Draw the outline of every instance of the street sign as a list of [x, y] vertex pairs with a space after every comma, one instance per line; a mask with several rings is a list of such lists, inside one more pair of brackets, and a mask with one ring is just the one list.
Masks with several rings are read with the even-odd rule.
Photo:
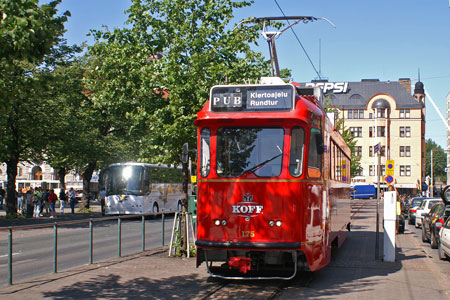
[[394, 180], [392, 176], [391, 175], [387, 175], [385, 178], [385, 181], [389, 184], [391, 184], [393, 181]]
[[386, 175], [392, 175], [390, 176], [394, 175], [394, 160], [387, 160], [386, 163]]
[[380, 143], [379, 143], [375, 145], [374, 148], [374, 153], [378, 153], [380, 148]]

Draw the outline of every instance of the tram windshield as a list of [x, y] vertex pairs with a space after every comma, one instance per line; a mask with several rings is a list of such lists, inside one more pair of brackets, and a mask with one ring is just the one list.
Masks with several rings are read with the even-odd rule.
[[144, 168], [141, 166], [133, 166], [127, 165], [125, 166], [114, 166], [107, 169], [104, 176], [104, 182], [107, 196], [112, 195], [141, 195], [145, 192], [143, 186], [142, 181], [144, 174]]
[[281, 172], [284, 135], [284, 130], [281, 128], [229, 128], [224, 127], [217, 130], [217, 141], [216, 152], [217, 162], [217, 174], [222, 177], [238, 177], [247, 172], [251, 172], [260, 177], [270, 177], [279, 176]]

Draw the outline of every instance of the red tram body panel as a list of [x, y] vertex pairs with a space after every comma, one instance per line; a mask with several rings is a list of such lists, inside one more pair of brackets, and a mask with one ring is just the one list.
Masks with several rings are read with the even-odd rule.
[[210, 100], [199, 113], [195, 123], [198, 129], [197, 246], [197, 267], [205, 261], [210, 275], [227, 278], [292, 278], [299, 268], [315, 271], [327, 265], [330, 259], [332, 245], [340, 246], [350, 225], [350, 151], [343, 139], [332, 124], [318, 102], [316, 89], [301, 89], [290, 84], [261, 84], [257, 85], [243, 85], [217, 86], [212, 88]]

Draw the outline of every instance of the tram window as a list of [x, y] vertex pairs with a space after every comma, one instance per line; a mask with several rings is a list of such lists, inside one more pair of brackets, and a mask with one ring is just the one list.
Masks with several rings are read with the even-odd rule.
[[201, 132], [201, 147], [200, 156], [201, 154], [200, 163], [200, 173], [202, 177], [205, 177], [209, 175], [210, 167], [210, 158], [211, 160], [210, 151], [210, 135], [211, 137], [210, 129], [206, 128], [203, 128]]
[[291, 175], [297, 177], [302, 174], [303, 164], [304, 140], [304, 129], [300, 127], [295, 127], [292, 129], [291, 136], [290, 157], [289, 164], [289, 170]]
[[217, 174], [222, 177], [238, 177], [246, 173], [252, 173], [260, 177], [272, 177], [279, 176], [281, 172], [283, 149], [284, 132], [283, 128], [219, 128], [217, 132], [217, 144], [216, 148], [217, 168]]
[[321, 132], [319, 129], [311, 128], [310, 143], [309, 149], [308, 168], [308, 177], [321, 177], [322, 165], [322, 155], [324, 151], [323, 141]]

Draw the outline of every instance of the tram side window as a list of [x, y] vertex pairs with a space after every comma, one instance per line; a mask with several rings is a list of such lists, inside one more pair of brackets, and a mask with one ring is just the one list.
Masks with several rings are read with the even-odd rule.
[[200, 173], [202, 177], [206, 177], [209, 175], [210, 169], [210, 158], [211, 160], [210, 151], [210, 135], [211, 137], [210, 129], [206, 128], [203, 128], [201, 132], [201, 139], [200, 144], [201, 142], [200, 161]]
[[304, 142], [304, 129], [300, 127], [295, 127], [292, 129], [291, 136], [290, 157], [289, 162], [289, 170], [291, 175], [297, 177], [302, 174], [303, 164]]
[[310, 140], [309, 152], [308, 165], [308, 177], [321, 177], [322, 165], [322, 155], [324, 151], [323, 139], [320, 129], [311, 129]]

